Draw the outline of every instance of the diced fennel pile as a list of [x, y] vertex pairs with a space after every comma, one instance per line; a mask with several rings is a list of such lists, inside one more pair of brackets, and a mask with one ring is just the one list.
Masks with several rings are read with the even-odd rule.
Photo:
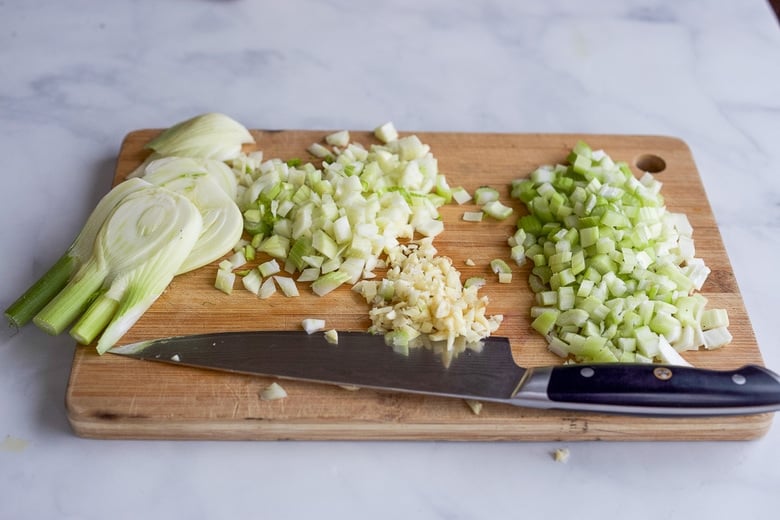
[[537, 302], [531, 309], [532, 327], [547, 338], [549, 349], [556, 354], [580, 362], [645, 362], [686, 363], [679, 353], [703, 346], [708, 349], [718, 348], [731, 340], [726, 312], [721, 309], [706, 309], [707, 299], [699, 292], [710, 271], [701, 258], [696, 258], [691, 226], [685, 214], [669, 212], [660, 193], [661, 183], [648, 173], [637, 180], [626, 163], [615, 163], [604, 151], [593, 151], [582, 141], [574, 147], [565, 165], [541, 166], [527, 178], [514, 181], [511, 195], [521, 200], [530, 212], [518, 220], [518, 231], [509, 240], [513, 257], [519, 264], [527, 260], [533, 263], [529, 281]]
[[[437, 209], [452, 199], [452, 192], [428, 147], [413, 135], [400, 137], [390, 122], [377, 128], [375, 134], [384, 144], [366, 147], [353, 141], [347, 131], [341, 131], [326, 136], [323, 143], [315, 143], [308, 148], [309, 153], [324, 160], [321, 167], [299, 161], [265, 160], [258, 154], [249, 154], [232, 162], [240, 181], [239, 192], [246, 230], [252, 238], [249, 243], [238, 245], [243, 250], [271, 255], [278, 271], [279, 265], [293, 278], [273, 277], [277, 285], [295, 279], [300, 282], [310, 282], [313, 293], [323, 296], [345, 283], [353, 285], [374, 307], [370, 312], [374, 324], [370, 330], [385, 335], [387, 342], [400, 351], [423, 345], [438, 347], [450, 354], [468, 347], [478, 348], [479, 341], [497, 329], [502, 316], [486, 317], [487, 298], [477, 297], [478, 286], [464, 289], [449, 259], [435, 256], [432, 239], [444, 229]], [[258, 296], [262, 298], [271, 295], [262, 291], [270, 279], [266, 262], [243, 272], [253, 293], [259, 284]], [[223, 278], [238, 267], [226, 261], [217, 276]], [[389, 267], [389, 272], [381, 282], [375, 282], [375, 268]], [[426, 237], [410, 245], [401, 243], [419, 235]], [[231, 281], [221, 289], [228, 293], [233, 288]], [[403, 290], [411, 283], [415, 290]]]
[[[230, 162], [239, 180], [239, 204], [243, 213], [244, 229], [251, 238], [249, 242], [241, 246], [245, 252], [270, 256], [291, 278], [278, 276], [274, 279], [288, 297], [296, 294], [291, 280], [308, 283], [315, 294], [323, 296], [345, 283], [354, 284], [364, 278], [374, 278], [374, 269], [382, 266], [381, 256], [397, 247], [401, 240], [414, 238], [415, 233], [425, 236], [435, 236], [444, 229], [437, 208], [450, 200], [450, 191], [428, 146], [412, 135], [399, 138], [389, 122], [376, 130], [377, 135], [389, 141], [367, 148], [351, 140], [349, 132], [342, 131], [326, 136], [323, 142], [309, 148], [310, 153], [323, 158], [321, 166], [299, 161], [263, 160], [260, 153], [244, 154]], [[262, 262], [257, 268], [245, 271], [253, 291], [260, 281], [258, 294], [266, 297], [271, 293], [262, 291], [264, 280], [273, 273], [266, 271]], [[224, 264], [221, 269], [235, 271], [236, 265]], [[226, 292], [232, 288], [231, 282], [220, 286]], [[218, 273], [218, 277], [225, 279], [226, 273]]]
[[165, 131], [147, 146], [155, 151], [129, 178], [112, 189], [98, 204], [77, 238], [57, 263], [4, 312], [11, 324], [20, 328], [31, 320], [48, 333], [59, 334], [78, 318], [70, 333], [79, 343], [90, 343], [99, 336], [97, 347], [99, 352], [105, 352], [132, 326], [163, 291], [174, 275], [197, 268], [226, 254], [241, 235], [244, 220], [236, 205], [237, 183], [234, 173], [223, 161], [240, 156], [242, 144], [254, 141], [248, 131], [237, 122], [222, 114], [205, 114], [179, 124]]
[[487, 337], [499, 327], [503, 319], [502, 315], [486, 316], [488, 297], [477, 294], [481, 284], [474, 284], [466, 287], [461, 283], [460, 274], [449, 258], [438, 255], [430, 237], [401, 245], [390, 251], [387, 258], [388, 268], [385, 278], [381, 280], [363, 280], [353, 287], [372, 307], [369, 313], [372, 323], [371, 332], [384, 335], [387, 343], [397, 351], [407, 354], [409, 348], [424, 346], [442, 349], [443, 353], [456, 353], [467, 348], [479, 348], [481, 340]]

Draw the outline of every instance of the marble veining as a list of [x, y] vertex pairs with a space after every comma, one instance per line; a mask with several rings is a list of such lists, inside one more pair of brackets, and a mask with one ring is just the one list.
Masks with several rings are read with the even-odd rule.
[[[521, 2], [509, 0], [466, 2], [438, 0], [347, 1], [151, 0], [0, 1], [0, 172], [7, 185], [0, 192], [0, 303], [4, 308], [41, 273], [73, 238], [96, 201], [108, 190], [115, 156], [124, 135], [135, 128], [161, 127], [210, 109], [231, 114], [250, 127], [280, 129], [369, 129], [390, 119], [402, 130], [497, 132], [551, 132], [663, 134], [685, 139], [694, 154], [767, 365], [780, 369], [776, 325], [780, 279], [774, 275], [780, 250], [780, 66], [780, 28], [765, 0], [618, 0]], [[531, 517], [630, 518], [770, 518], [778, 508], [780, 430], [776, 424], [765, 438], [751, 443], [595, 443], [229, 442], [100, 441], [75, 438], [69, 428], [62, 405], [74, 346], [67, 337], [51, 338], [33, 328], [0, 332], [0, 519], [187, 518], [442, 518]], [[566, 446], [572, 453], [566, 464], [553, 462], [552, 452]]]

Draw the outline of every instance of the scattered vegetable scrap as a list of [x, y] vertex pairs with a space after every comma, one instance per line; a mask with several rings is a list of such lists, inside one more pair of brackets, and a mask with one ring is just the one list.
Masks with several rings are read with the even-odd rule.
[[324, 319], [312, 318], [307, 318], [302, 321], [302, 326], [305, 331], [309, 334], [319, 331], [324, 329], [326, 323]]
[[261, 400], [265, 401], [269, 401], [283, 399], [289, 396], [282, 386], [275, 382], [273, 382], [267, 387], [262, 390], [259, 395]]
[[567, 448], [557, 448], [553, 453], [554, 462], [567, 463], [570, 456], [570, 450]]
[[339, 341], [338, 332], [336, 329], [330, 329], [325, 332], [324, 335], [325, 338], [328, 343], [336, 345]]
[[471, 410], [475, 415], [480, 415], [481, 411], [483, 407], [483, 403], [477, 400], [469, 399], [464, 400]]

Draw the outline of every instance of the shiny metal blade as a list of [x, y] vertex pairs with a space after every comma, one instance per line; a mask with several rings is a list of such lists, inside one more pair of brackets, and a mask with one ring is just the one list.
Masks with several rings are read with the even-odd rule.
[[454, 356], [446, 365], [441, 354], [429, 348], [421, 347], [409, 350], [408, 355], [398, 353], [385, 344], [383, 336], [357, 332], [339, 332], [337, 345], [328, 343], [322, 333], [308, 334], [304, 331], [261, 331], [257, 332], [233, 332], [174, 337], [131, 344], [113, 348], [109, 352], [141, 359], [247, 374], [270, 376], [404, 392], [498, 401], [511, 398], [526, 371], [513, 361], [509, 340], [494, 336], [485, 340], [479, 351], [467, 349]]

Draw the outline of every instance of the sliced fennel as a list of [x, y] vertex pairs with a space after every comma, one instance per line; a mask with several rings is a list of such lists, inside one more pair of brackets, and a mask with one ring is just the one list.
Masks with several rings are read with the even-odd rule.
[[183, 196], [137, 179], [146, 186], [124, 197], [110, 213], [96, 235], [91, 253], [71, 280], [34, 318], [34, 323], [49, 334], [59, 334], [78, 317], [78, 321], [71, 330], [71, 335], [81, 343], [89, 343], [99, 336], [97, 348], [100, 353], [105, 352], [132, 326], [165, 289], [197, 241], [202, 225], [202, 219], [196, 207]]
[[131, 194], [148, 187], [148, 183], [139, 179], [132, 179], [116, 186], [100, 200], [88, 219], [85, 225], [73, 243], [56, 263], [31, 287], [4, 312], [11, 325], [21, 327], [30, 321], [67, 283], [92, 255], [95, 238], [108, 217], [118, 204], [126, 197]]
[[530, 212], [518, 220], [518, 231], [509, 240], [513, 258], [520, 264], [526, 259], [534, 263], [528, 283], [536, 295], [536, 304], [531, 308], [532, 327], [547, 338], [549, 350], [561, 356], [584, 362], [649, 362], [686, 363], [679, 352], [701, 347], [716, 348], [731, 341], [725, 310], [705, 310], [706, 298], [699, 292], [710, 270], [696, 257], [691, 227], [685, 215], [667, 211], [660, 193], [661, 183], [648, 173], [637, 180], [626, 163], [615, 163], [604, 151], [593, 151], [581, 141], [574, 147], [566, 165], [542, 166], [525, 179], [519, 179], [512, 184], [512, 196], [521, 200]]
[[178, 274], [190, 271], [208, 264], [224, 255], [240, 240], [243, 230], [243, 217], [234, 200], [225, 191], [225, 187], [235, 194], [235, 184], [232, 191], [217, 168], [209, 168], [197, 164], [194, 160], [186, 158], [167, 158], [149, 163], [142, 179], [187, 197], [200, 210], [203, 223], [200, 237], [188, 256], [179, 268]]
[[219, 161], [226, 161], [238, 157], [241, 153], [243, 144], [255, 142], [251, 134], [243, 125], [226, 115], [218, 113], [207, 113], [183, 121], [167, 129], [145, 146], [153, 152], [141, 166], [127, 176], [133, 177], [143, 174], [145, 168], [148, 163], [158, 158], [172, 156], [211, 159]]
[[211, 159], [174, 156], [166, 156], [149, 162], [144, 166], [143, 175], [148, 176], [154, 174], [159, 170], [167, 170], [167, 175], [179, 170], [180, 174], [197, 175], [203, 174], [210, 178], [231, 200], [235, 201], [237, 197], [238, 181], [234, 172], [225, 162]]

